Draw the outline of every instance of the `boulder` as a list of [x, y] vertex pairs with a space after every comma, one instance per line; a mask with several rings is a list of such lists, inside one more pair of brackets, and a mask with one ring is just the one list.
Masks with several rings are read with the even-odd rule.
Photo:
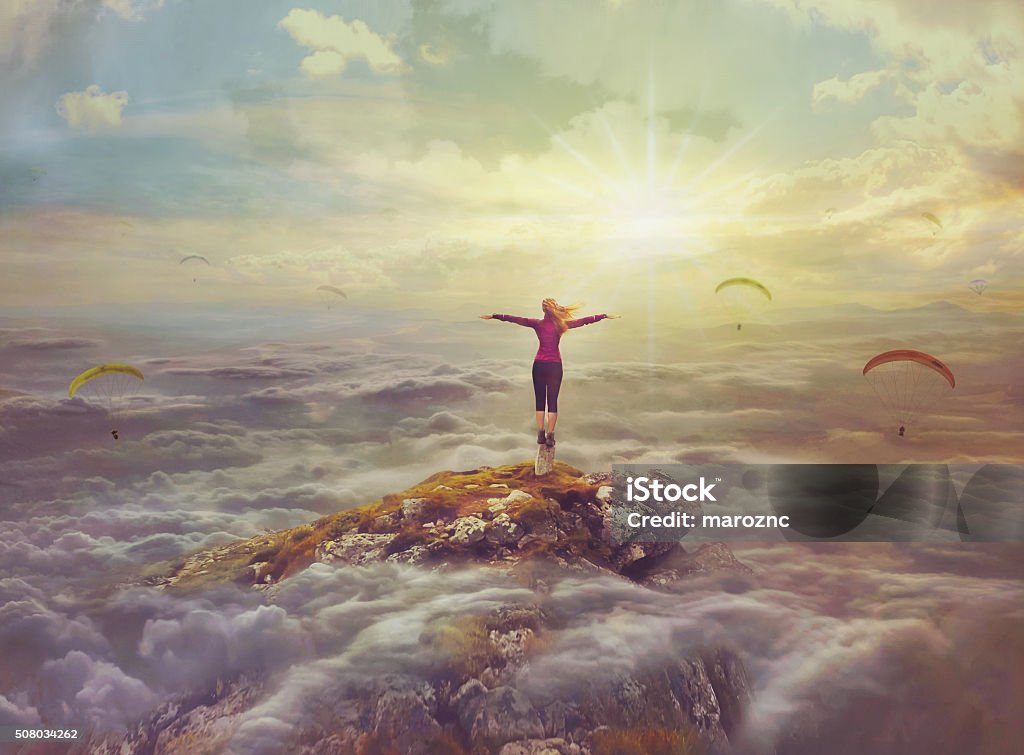
[[486, 538], [489, 542], [501, 545], [508, 545], [517, 542], [525, 533], [524, 529], [514, 521], [506, 513], [499, 513], [492, 521], [486, 532]]
[[380, 738], [396, 747], [403, 753], [424, 753], [429, 751], [429, 745], [441, 735], [443, 729], [434, 717], [436, 710], [436, 700], [433, 687], [427, 683], [396, 678], [387, 680], [385, 689], [377, 699], [373, 714], [373, 732]]
[[471, 740], [496, 749], [508, 742], [532, 739], [540, 739], [544, 737], [543, 726], [539, 715], [526, 695], [513, 687], [503, 686], [486, 692], [465, 706], [465, 718], [460, 714], [460, 720], [470, 735]]
[[462, 685], [451, 699], [450, 703], [464, 729], [468, 729], [481, 699], [488, 691], [485, 685], [475, 678], [469, 680]]
[[492, 511], [498, 510], [496, 507], [504, 508], [518, 503], [522, 503], [533, 500], [533, 496], [526, 492], [518, 489], [512, 491], [506, 496], [502, 498], [490, 498], [486, 501]]
[[376, 533], [389, 533], [395, 531], [400, 525], [403, 515], [401, 511], [397, 510], [386, 514], [384, 514], [374, 518], [372, 526], [372, 531]]
[[315, 557], [319, 560], [325, 562], [340, 561], [354, 565], [359, 565], [382, 560], [385, 554], [385, 550], [397, 534], [378, 534], [351, 532], [343, 535], [336, 540], [325, 541], [318, 545], [315, 552]]
[[427, 559], [430, 552], [426, 546], [422, 545], [414, 545], [406, 550], [391, 554], [385, 560], [390, 563], [402, 563], [415, 565], [424, 563]]
[[421, 520], [423, 513], [424, 505], [428, 499], [420, 497], [421, 498], [409, 498], [403, 499], [401, 508], [403, 517], [410, 520], [417, 521]]
[[458, 518], [451, 524], [451, 540], [456, 543], [465, 545], [478, 542], [485, 537], [486, 523], [483, 519], [473, 515]]

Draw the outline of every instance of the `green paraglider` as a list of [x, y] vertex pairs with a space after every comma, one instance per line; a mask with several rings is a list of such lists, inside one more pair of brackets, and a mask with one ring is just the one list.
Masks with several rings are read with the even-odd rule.
[[[720, 295], [724, 291], [731, 291], [735, 293], [734, 298], [726, 297], [722, 299], [733, 316], [738, 320], [748, 318], [759, 306], [772, 301], [772, 295], [768, 288], [758, 281], [747, 277], [733, 277], [725, 280], [718, 284], [715, 290], [715, 295]], [[736, 331], [742, 331], [742, 322], [737, 322]]]

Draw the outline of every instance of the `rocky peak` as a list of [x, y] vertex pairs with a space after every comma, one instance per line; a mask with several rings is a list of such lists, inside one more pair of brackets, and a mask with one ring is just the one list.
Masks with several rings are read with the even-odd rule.
[[[747, 572], [725, 545], [707, 544], [688, 551], [673, 543], [615, 543], [611, 536], [610, 475], [588, 474], [558, 462], [544, 477], [535, 477], [532, 462], [512, 466], [439, 473], [405, 491], [291, 530], [265, 535], [194, 555], [163, 574], [148, 576], [145, 583], [176, 592], [204, 589], [228, 580], [273, 595], [280, 583], [318, 561], [341, 568], [405, 563], [442, 572], [463, 565], [501, 570], [534, 591], [535, 601], [500, 606], [484, 614], [438, 621], [418, 639], [431, 655], [449, 659], [445, 669], [431, 676], [391, 674], [372, 680], [348, 699], [321, 701], [338, 715], [325, 715], [326, 728], [295, 731], [295, 753], [409, 752], [596, 755], [600, 753], [723, 751], [739, 726], [750, 695], [742, 661], [723, 648], [702, 648], [651, 668], [593, 680], [574, 692], [545, 698], [519, 684], [533, 664], [544, 664], [544, 649], [556, 643], [566, 617], [550, 614], [547, 581], [565, 573], [626, 580], [656, 590], [671, 589], [683, 580], [717, 571]], [[196, 695], [166, 705], [126, 737], [106, 737], [91, 744], [96, 752], [194, 752], [196, 743], [209, 744], [212, 752], [228, 738], [242, 711], [259, 703], [264, 683], [240, 679], [218, 685], [225, 693]]]

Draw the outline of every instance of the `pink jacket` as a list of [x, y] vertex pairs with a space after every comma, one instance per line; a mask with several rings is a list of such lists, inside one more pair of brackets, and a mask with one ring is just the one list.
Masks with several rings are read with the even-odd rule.
[[[502, 314], [492, 314], [493, 319], [533, 328], [537, 335], [539, 342], [539, 347], [534, 361], [561, 362], [559, 343], [562, 334], [559, 330], [554, 318], [546, 315], [543, 319], [538, 319]], [[575, 328], [595, 323], [607, 318], [607, 314], [599, 314], [568, 321], [566, 324], [568, 328]]]

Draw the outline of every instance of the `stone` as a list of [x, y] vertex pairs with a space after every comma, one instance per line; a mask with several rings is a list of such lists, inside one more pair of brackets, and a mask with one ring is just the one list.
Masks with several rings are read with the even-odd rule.
[[508, 495], [503, 498], [490, 498], [486, 501], [493, 512], [496, 506], [502, 506], [502, 508], [523, 502], [533, 500], [533, 496], [526, 492], [518, 489], [511, 491]]
[[478, 517], [474, 516], [466, 516], [456, 519], [451, 526], [451, 538], [453, 542], [461, 544], [470, 544], [478, 542], [485, 537], [486, 522]]
[[524, 528], [514, 521], [506, 513], [498, 513], [494, 518], [487, 530], [485, 537], [489, 542], [501, 545], [508, 545], [517, 542], [525, 533]]
[[395, 746], [403, 753], [425, 753], [429, 751], [429, 745], [441, 735], [443, 729], [434, 717], [436, 710], [436, 700], [433, 688], [427, 682], [418, 683], [399, 678], [393, 679], [386, 680], [386, 688], [376, 702], [372, 722], [374, 733]]
[[383, 560], [386, 548], [395, 538], [397, 534], [377, 534], [353, 532], [347, 533], [336, 540], [323, 542], [316, 548], [315, 557], [319, 560], [324, 562], [339, 561], [354, 565], [360, 565]]
[[407, 498], [402, 501], [402, 514], [405, 519], [418, 520], [422, 517], [424, 506], [428, 499], [420, 497], [421, 498]]
[[599, 488], [596, 495], [597, 500], [603, 502], [607, 502], [611, 500], [614, 492], [614, 487], [605, 485]]
[[425, 562], [430, 552], [424, 545], [414, 545], [406, 550], [391, 554], [385, 560], [390, 563], [421, 564]]
[[551, 472], [554, 466], [555, 454], [555, 450], [554, 446], [538, 445], [538, 449], [535, 462], [535, 475], [539, 477], [547, 474]]
[[544, 735], [542, 722], [530, 699], [522, 692], [512, 687], [502, 686], [489, 691], [473, 700], [460, 714], [460, 721], [468, 731], [472, 741], [479, 741], [495, 749], [511, 741], [531, 739], [542, 739]]

